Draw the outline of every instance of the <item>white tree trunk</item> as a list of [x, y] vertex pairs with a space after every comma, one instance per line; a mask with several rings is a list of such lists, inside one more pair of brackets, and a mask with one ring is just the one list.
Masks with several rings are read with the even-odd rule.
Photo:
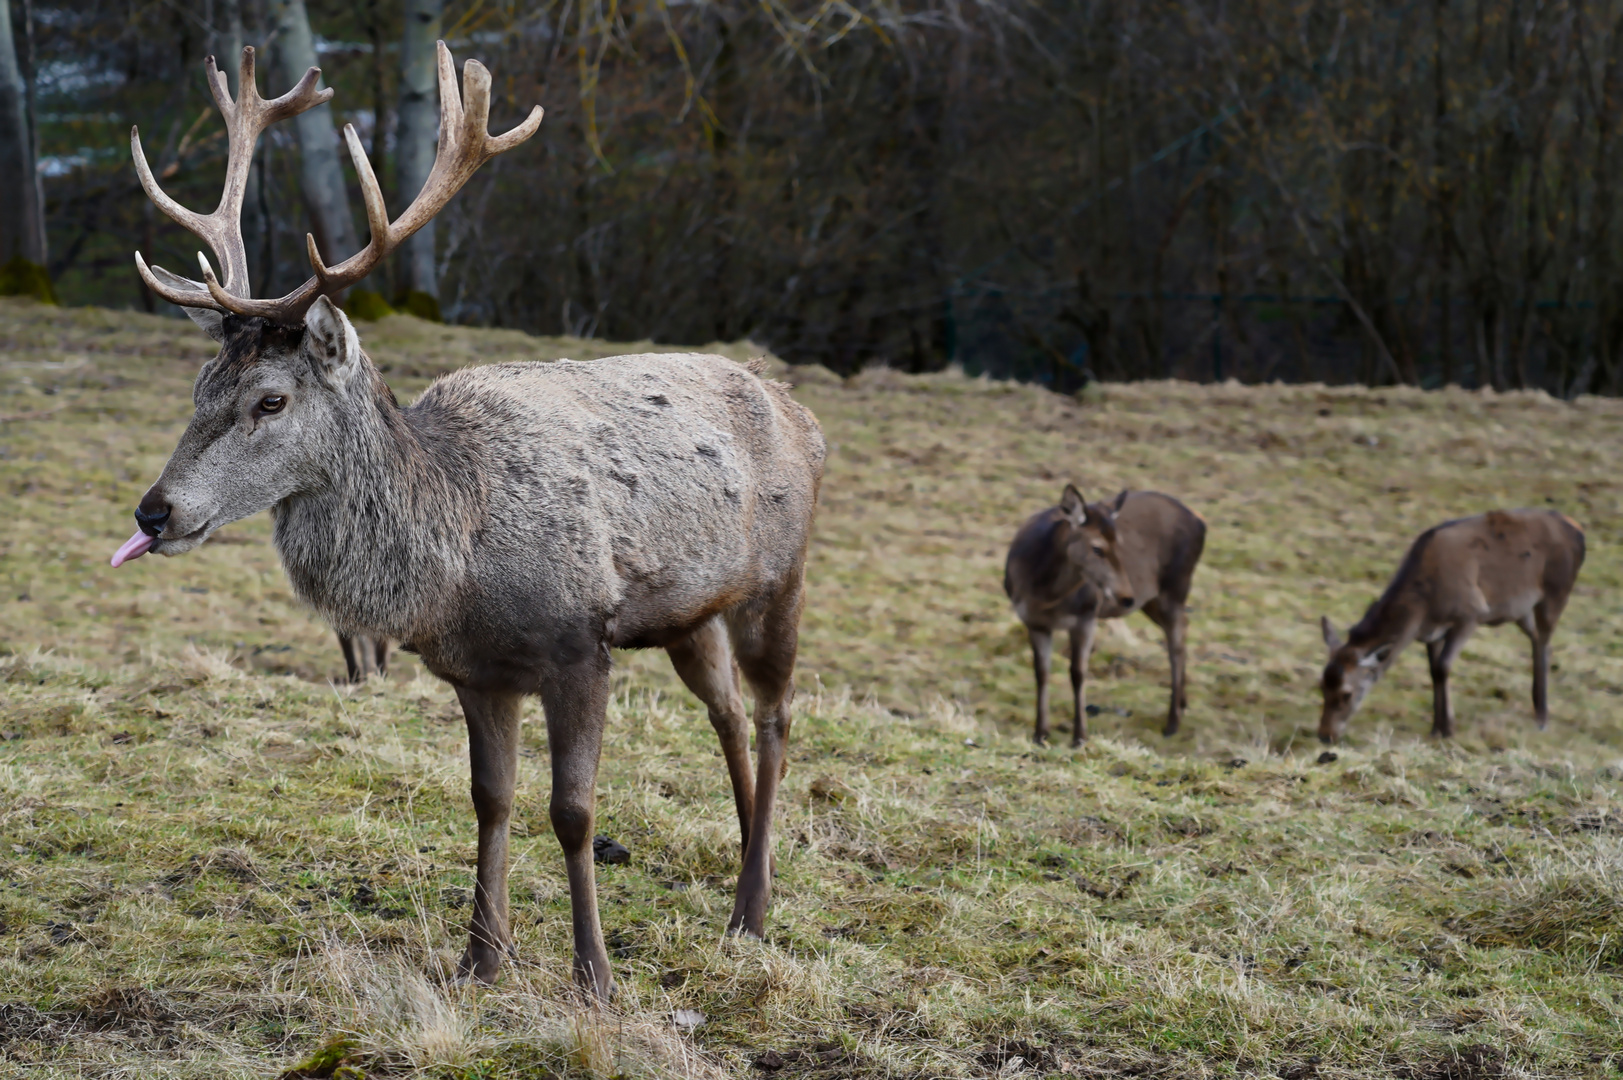
[[[440, 34], [443, 0], [406, 0], [402, 54], [401, 92], [397, 133], [397, 174], [401, 203], [408, 204], [421, 190], [432, 167], [437, 152], [439, 111], [435, 44]], [[435, 227], [432, 221], [404, 244], [405, 289], [438, 299], [438, 283], [435, 259]]]
[[[324, 103], [297, 116], [294, 121], [302, 156], [302, 184], [318, 249], [329, 266], [355, 253], [360, 247], [349, 206], [347, 188], [339, 157], [340, 145], [330, 103]], [[317, 66], [312, 33], [304, 0], [272, 0], [271, 13], [277, 28], [275, 48], [283, 89], [294, 84], [309, 67]]]

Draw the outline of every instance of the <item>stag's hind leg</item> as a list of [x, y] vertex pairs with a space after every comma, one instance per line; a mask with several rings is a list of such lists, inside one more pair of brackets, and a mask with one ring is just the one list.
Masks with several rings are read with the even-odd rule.
[[515, 789], [519, 743], [521, 695], [488, 693], [457, 688], [469, 734], [472, 797], [478, 822], [477, 880], [468, 946], [459, 964], [459, 977], [487, 983], [494, 982], [503, 957], [511, 948], [507, 882], [509, 827]]
[[609, 693], [609, 663], [606, 651], [594, 652], [545, 681], [541, 691], [545, 712], [551, 759], [552, 790], [549, 810], [552, 825], [563, 852], [569, 881], [574, 949], [573, 972], [576, 983], [606, 1001], [614, 995], [614, 986], [598, 914], [592, 846], [595, 818], [595, 785]]
[[775, 595], [761, 603], [742, 606], [727, 617], [730, 634], [738, 665], [754, 692], [757, 765], [754, 806], [735, 904], [728, 930], [758, 938], [764, 937], [766, 912], [770, 898], [773, 856], [772, 823], [777, 788], [787, 767], [786, 750], [792, 724], [793, 671], [798, 645], [798, 626], [803, 600], [803, 577], [799, 570]]
[[687, 638], [667, 648], [675, 670], [684, 683], [707, 707], [710, 721], [719, 738], [731, 781], [741, 832], [741, 850], [747, 853], [755, 798], [749, 748], [748, 721], [724, 621], [718, 616], [704, 623]]

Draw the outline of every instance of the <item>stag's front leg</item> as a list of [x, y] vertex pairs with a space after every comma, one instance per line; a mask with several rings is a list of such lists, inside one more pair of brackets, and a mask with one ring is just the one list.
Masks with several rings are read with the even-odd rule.
[[609, 689], [609, 669], [606, 651], [563, 671], [543, 685], [542, 693], [551, 757], [552, 791], [550, 805], [551, 822], [563, 852], [570, 889], [574, 949], [573, 973], [576, 983], [603, 1001], [612, 999], [615, 989], [598, 914], [592, 846], [595, 820], [595, 788]]
[[478, 822], [478, 853], [477, 880], [468, 945], [458, 967], [459, 978], [493, 983], [505, 954], [511, 949], [507, 878], [509, 829], [516, 779], [522, 697], [518, 695], [457, 689], [468, 727], [473, 800]]

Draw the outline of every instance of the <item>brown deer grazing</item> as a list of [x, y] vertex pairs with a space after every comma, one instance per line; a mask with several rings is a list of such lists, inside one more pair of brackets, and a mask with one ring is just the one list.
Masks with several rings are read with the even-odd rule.
[[1585, 533], [1575, 521], [1552, 510], [1503, 510], [1446, 522], [1423, 532], [1412, 544], [1392, 581], [1343, 640], [1326, 617], [1320, 623], [1329, 658], [1321, 679], [1323, 706], [1318, 734], [1325, 743], [1338, 741], [1363, 699], [1407, 644], [1417, 639], [1426, 643], [1434, 692], [1432, 736], [1452, 737], [1454, 718], [1448, 692], [1449, 670], [1475, 628], [1515, 622], [1532, 640], [1533, 702], [1538, 727], [1546, 727], [1549, 644], [1585, 557]]
[[[570, 886], [576, 980], [605, 999], [614, 989], [596, 904], [593, 861], [594, 799], [614, 648], [666, 648], [683, 682], [707, 705], [728, 766], [744, 844], [731, 930], [761, 937], [769, 898], [774, 800], [785, 762], [806, 550], [823, 466], [825, 445], [815, 418], [780, 385], [717, 355], [633, 355], [589, 362], [511, 363], [463, 370], [437, 380], [409, 408], [400, 407], [329, 295], [357, 282], [429, 220], [485, 160], [526, 140], [539, 126], [540, 109], [504, 137], [487, 135], [490, 73], [469, 60], [460, 96], [448, 49], [438, 45], [441, 121], [438, 157], [420, 194], [393, 223], [352, 127], [344, 131], [364, 195], [372, 236], [363, 251], [329, 269], [309, 242], [314, 277], [279, 300], [250, 299], [239, 217], [248, 158], [262, 128], [326, 99], [313, 68], [290, 93], [267, 103], [256, 92], [251, 50], [244, 50], [238, 102], [209, 59], [207, 79], [226, 118], [230, 141], [224, 198], [207, 218], [182, 209], [159, 190], [132, 135], [137, 171], [152, 201], [205, 240], [226, 269], [223, 283], [203, 258], [203, 284], [136, 264], [149, 288], [187, 310], [222, 346], [196, 379], [194, 415], [162, 473], [135, 510], [139, 530], [114, 556], [114, 565], [149, 551], [175, 556], [198, 546], [219, 526], [269, 508], [275, 544], [295, 589], [344, 635], [394, 639], [455, 688], [467, 721], [478, 836], [477, 889], [461, 976], [491, 982], [511, 947], [506, 863], [525, 695], [541, 696], [551, 757], [551, 822], [563, 850]], [[751, 779], [748, 728], [734, 663], [754, 690], [757, 770]]]
[[1035, 515], [1022, 527], [1010, 549], [1004, 586], [1030, 636], [1037, 689], [1037, 711], [1034, 741], [1045, 744], [1049, 729], [1047, 685], [1053, 633], [1062, 629], [1070, 632], [1071, 680], [1075, 713], [1071, 746], [1079, 745], [1086, 736], [1085, 675], [1100, 618], [1123, 617], [1137, 606], [1165, 632], [1171, 670], [1171, 700], [1164, 734], [1175, 734], [1187, 703], [1185, 687], [1187, 613], [1186, 603], [1194, 571], [1204, 547], [1205, 523], [1178, 500], [1155, 492], [1121, 492], [1112, 504], [1085, 504], [1074, 486], [1067, 486], [1060, 506]]

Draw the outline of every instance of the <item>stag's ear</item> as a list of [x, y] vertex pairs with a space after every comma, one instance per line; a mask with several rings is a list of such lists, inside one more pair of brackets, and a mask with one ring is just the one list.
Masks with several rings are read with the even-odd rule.
[[1333, 653], [1340, 649], [1343, 644], [1341, 637], [1334, 628], [1328, 617], [1321, 617], [1321, 630], [1324, 642], [1328, 650]]
[[1082, 525], [1087, 523], [1088, 517], [1085, 500], [1074, 484], [1067, 484], [1062, 495], [1060, 506], [1062, 513], [1076, 525]]
[[1360, 666], [1372, 668], [1377, 667], [1384, 663], [1390, 654], [1393, 647], [1390, 643], [1382, 646], [1368, 654], [1360, 660]]
[[[224, 315], [218, 311], [206, 308], [183, 307], [182, 311], [210, 336], [216, 343], [223, 343], [224, 338], [223, 325]], [[151, 270], [161, 283], [174, 289], [206, 292], [205, 284], [177, 275], [158, 266], [151, 266]]]
[[223, 343], [225, 335], [223, 328], [224, 315], [220, 312], [210, 309], [186, 307], [182, 309], [186, 315], [217, 343]]
[[1114, 511], [1118, 513], [1122, 510], [1129, 496], [1129, 489], [1123, 489], [1118, 495], [1114, 501]]
[[336, 386], [345, 382], [360, 369], [361, 353], [357, 335], [351, 323], [339, 308], [324, 294], [309, 309], [304, 320], [306, 330], [305, 349], [316, 367], [329, 383]]

